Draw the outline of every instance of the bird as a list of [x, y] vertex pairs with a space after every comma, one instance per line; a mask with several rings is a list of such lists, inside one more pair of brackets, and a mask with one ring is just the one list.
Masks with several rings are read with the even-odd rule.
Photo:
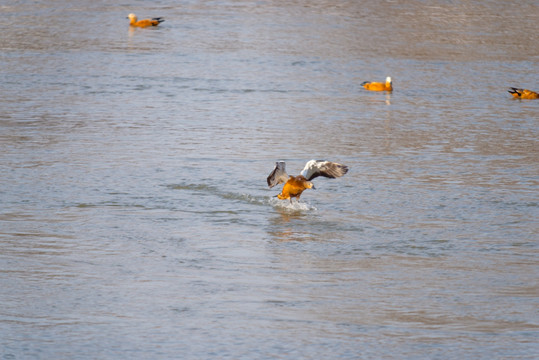
[[145, 28], [143, 27], [155, 26], [159, 25], [161, 22], [166, 21], [161, 17], [160, 17], [149, 19], [138, 20], [136, 15], [134, 13], [130, 13], [127, 18], [130, 20], [130, 26], [140, 27]]
[[324, 160], [310, 160], [305, 165], [299, 176], [292, 176], [287, 174], [285, 168], [285, 161], [277, 161], [275, 167], [267, 178], [267, 183], [270, 189], [271, 188], [281, 183], [285, 183], [281, 192], [277, 197], [282, 200], [289, 199], [292, 204], [292, 198], [296, 198], [298, 202], [302, 193], [306, 189], [316, 189], [311, 180], [319, 176], [330, 178], [336, 178], [345, 175], [348, 171], [348, 166], [337, 163]]
[[379, 82], [370, 82], [366, 81], [360, 84], [365, 88], [365, 89], [373, 91], [391, 91], [393, 90], [391, 77], [387, 76], [385, 83]]
[[510, 88], [512, 89], [507, 91], [515, 98], [522, 99], [538, 99], [539, 97], [539, 93], [530, 90], [517, 88], [512, 87]]

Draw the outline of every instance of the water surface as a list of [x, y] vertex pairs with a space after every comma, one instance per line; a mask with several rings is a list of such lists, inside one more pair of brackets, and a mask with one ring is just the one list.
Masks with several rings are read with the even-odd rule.
[[[26, 1], [0, 5], [5, 25], [0, 40], [0, 303], [0, 354], [6, 359], [49, 358], [157, 358], [230, 359], [411, 358], [533, 359], [537, 356], [538, 313], [539, 101], [517, 101], [506, 92], [510, 85], [538, 90], [539, 37], [536, 31], [539, 4], [522, 0], [516, 7], [504, 1], [428, 2], [286, 1], [162, 1], [152, 4], [77, 1], [36, 2]], [[324, 158], [348, 165], [351, 171], [339, 180], [314, 179], [317, 190], [306, 190], [301, 203], [291, 205], [273, 198], [280, 189], [267, 189], [266, 179], [276, 160], [285, 160], [290, 173], [298, 173], [310, 158]], [[162, 16], [167, 20], [155, 29], [128, 29], [126, 15], [132, 11], [141, 17]], [[370, 93], [359, 85], [366, 80], [382, 80], [389, 75], [394, 79], [394, 93]]]

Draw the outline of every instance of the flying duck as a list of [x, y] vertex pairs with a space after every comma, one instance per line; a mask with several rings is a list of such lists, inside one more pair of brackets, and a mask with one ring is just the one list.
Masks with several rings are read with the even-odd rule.
[[285, 162], [281, 161], [276, 162], [275, 167], [268, 177], [267, 180], [268, 186], [271, 188], [281, 183], [285, 183], [281, 193], [276, 196], [281, 200], [288, 199], [292, 202], [294, 196], [299, 201], [302, 192], [306, 189], [316, 189], [311, 181], [309, 181], [319, 176], [330, 178], [336, 178], [345, 175], [348, 171], [348, 166], [324, 160], [309, 160], [306, 164], [300, 175], [296, 176], [288, 175], [285, 170]]
[[127, 18], [130, 20], [130, 24], [131, 26], [140, 27], [145, 28], [143, 27], [156, 26], [160, 24], [160, 23], [164, 21], [164, 19], [160, 17], [149, 19], [145, 19], [138, 21], [136, 14], [130, 13]]
[[365, 89], [373, 91], [391, 91], [393, 90], [391, 77], [387, 76], [385, 83], [379, 82], [370, 82], [366, 81], [360, 84], [365, 88]]
[[539, 97], [539, 93], [530, 90], [511, 87], [511, 88], [512, 89], [507, 91], [512, 94], [513, 97], [520, 99], [538, 99]]

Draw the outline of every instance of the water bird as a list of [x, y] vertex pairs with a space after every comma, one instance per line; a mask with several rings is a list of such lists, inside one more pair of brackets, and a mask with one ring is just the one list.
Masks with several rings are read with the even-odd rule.
[[385, 83], [379, 82], [370, 82], [366, 81], [360, 84], [366, 89], [372, 91], [391, 91], [393, 90], [391, 77], [387, 76]]
[[127, 18], [130, 20], [130, 26], [140, 27], [145, 28], [143, 27], [156, 26], [158, 25], [165, 20], [161, 17], [160, 17], [149, 19], [138, 20], [136, 15], [134, 13], [130, 13]]
[[316, 189], [311, 181], [309, 181], [319, 176], [330, 178], [336, 178], [345, 175], [348, 171], [348, 166], [324, 160], [311, 160], [306, 163], [299, 176], [292, 176], [287, 174], [285, 168], [285, 161], [277, 161], [275, 167], [268, 177], [267, 180], [268, 186], [271, 188], [281, 183], [285, 183], [281, 192], [277, 197], [282, 200], [289, 199], [291, 204], [294, 197], [299, 201], [302, 192], [306, 189]]
[[539, 93], [530, 90], [517, 88], [512, 87], [510, 88], [512, 89], [507, 91], [515, 98], [522, 99], [538, 99], [539, 97]]

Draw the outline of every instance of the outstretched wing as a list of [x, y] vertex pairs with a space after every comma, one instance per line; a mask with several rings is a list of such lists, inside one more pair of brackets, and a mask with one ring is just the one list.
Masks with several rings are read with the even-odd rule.
[[340, 177], [344, 175], [348, 172], [348, 166], [333, 162], [322, 160], [311, 160], [306, 163], [304, 168], [301, 173], [307, 180], [311, 180], [319, 176], [323, 176], [329, 178], [335, 178]]
[[268, 186], [271, 188], [281, 183], [288, 181], [289, 177], [285, 170], [285, 162], [281, 161], [277, 162], [276, 162], [275, 168], [273, 170], [270, 174], [267, 179]]

